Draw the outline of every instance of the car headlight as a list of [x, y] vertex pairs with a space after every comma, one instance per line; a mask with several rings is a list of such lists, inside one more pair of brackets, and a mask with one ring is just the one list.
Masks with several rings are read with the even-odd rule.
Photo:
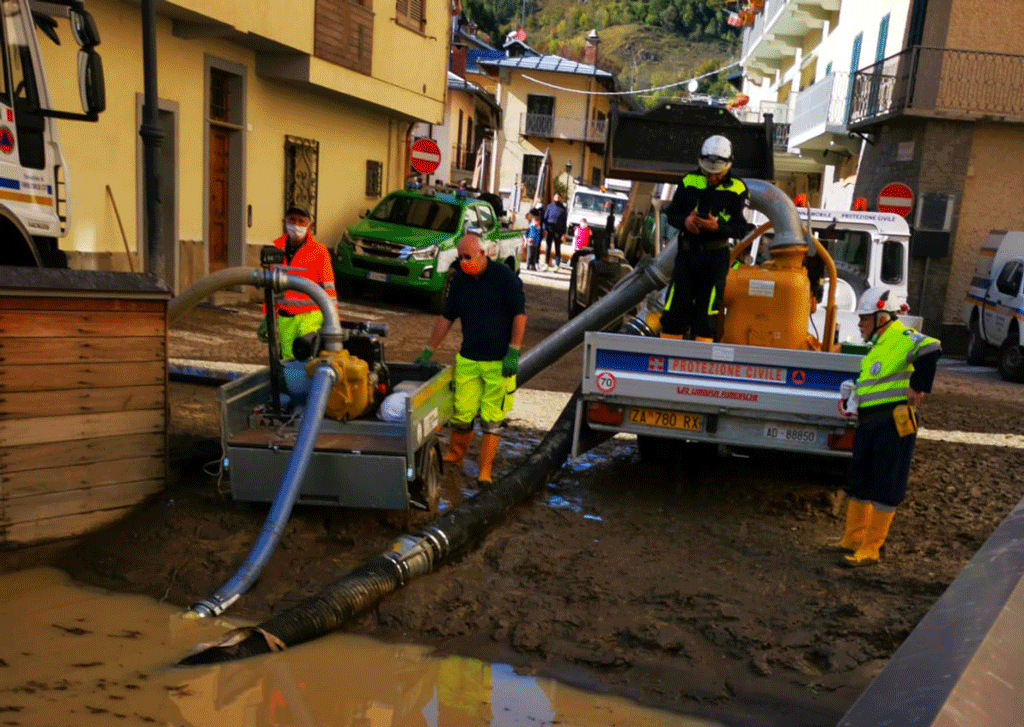
[[343, 233], [339, 244], [344, 245], [350, 247], [355, 247], [356, 241], [346, 230]]
[[419, 261], [435, 259], [440, 245], [434, 244], [423, 248], [413, 250], [410, 255], [410, 259]]

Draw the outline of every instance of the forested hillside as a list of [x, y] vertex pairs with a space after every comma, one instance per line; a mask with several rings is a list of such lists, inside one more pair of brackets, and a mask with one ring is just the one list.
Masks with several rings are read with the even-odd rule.
[[[600, 38], [598, 66], [617, 75], [624, 88], [638, 90], [670, 84], [721, 68], [738, 59], [742, 32], [726, 23], [736, 6], [722, 0], [467, 0], [465, 7], [468, 15], [498, 48], [508, 32], [522, 26], [526, 34], [526, 43], [540, 52], [581, 60], [585, 34], [596, 28]], [[725, 82], [724, 73], [699, 81], [699, 93], [731, 97], [736, 91]], [[647, 107], [666, 98], [686, 96], [686, 88], [679, 86], [637, 96]]]

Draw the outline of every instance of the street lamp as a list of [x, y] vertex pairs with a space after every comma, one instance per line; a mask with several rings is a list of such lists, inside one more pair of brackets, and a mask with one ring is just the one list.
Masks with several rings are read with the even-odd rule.
[[580, 171], [582, 176], [585, 172], [586, 168], [586, 152], [590, 137], [590, 96], [593, 91], [597, 73], [598, 48], [600, 40], [595, 27], [587, 35], [585, 39], [585, 46], [588, 50], [592, 49], [592, 59], [587, 59], [592, 61], [592, 76], [589, 83], [588, 90], [585, 101], [585, 113], [583, 129], [583, 133], [584, 139], [581, 145], [581, 158]]

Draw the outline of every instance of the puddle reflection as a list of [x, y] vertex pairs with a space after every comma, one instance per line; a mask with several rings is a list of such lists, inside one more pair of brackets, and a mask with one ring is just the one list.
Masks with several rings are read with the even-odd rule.
[[640, 709], [630, 702], [577, 690], [552, 681], [517, 675], [510, 666], [457, 657], [431, 658], [423, 647], [383, 644], [364, 638], [337, 634], [270, 656], [208, 667], [180, 668], [172, 664], [200, 643], [218, 640], [225, 630], [244, 624], [223, 620], [185, 621], [175, 610], [147, 599], [78, 588], [59, 571], [40, 569], [0, 576], [0, 708], [5, 725], [67, 725], [156, 724], [180, 727], [456, 727], [482, 725], [684, 725], [691, 727], [710, 723], [667, 713]]

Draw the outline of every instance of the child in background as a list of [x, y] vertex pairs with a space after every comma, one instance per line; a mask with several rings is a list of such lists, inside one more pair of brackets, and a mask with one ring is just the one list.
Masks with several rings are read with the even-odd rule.
[[577, 251], [585, 247], [588, 247], [591, 235], [591, 230], [585, 217], [581, 222], [575, 233], [574, 246]]
[[529, 221], [529, 225], [524, 234], [525, 239], [527, 246], [528, 261], [527, 270], [536, 271], [539, 258], [539, 251], [541, 239], [540, 217], [536, 215], [528, 215]]

